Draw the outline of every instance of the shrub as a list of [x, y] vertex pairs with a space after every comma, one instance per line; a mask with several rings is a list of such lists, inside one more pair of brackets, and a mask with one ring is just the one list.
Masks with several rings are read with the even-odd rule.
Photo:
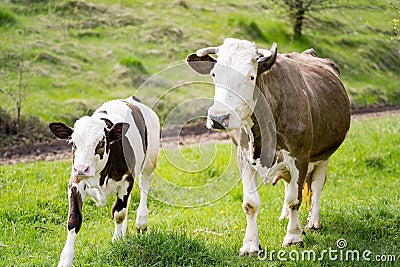
[[1, 7], [0, 8], [0, 26], [7, 26], [12, 25], [16, 23], [16, 19], [14, 15], [9, 11]]
[[120, 63], [125, 66], [132, 70], [132, 71], [137, 72], [144, 74], [148, 74], [148, 73], [142, 62], [138, 59], [134, 57], [128, 57], [120, 60]]

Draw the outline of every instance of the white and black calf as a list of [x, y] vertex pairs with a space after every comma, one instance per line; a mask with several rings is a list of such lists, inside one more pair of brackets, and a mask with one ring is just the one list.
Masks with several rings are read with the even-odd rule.
[[160, 132], [159, 119], [153, 111], [134, 97], [123, 100], [115, 100], [107, 102], [98, 108], [91, 117], [87, 116], [78, 119], [72, 128], [60, 122], [54, 122], [49, 124], [50, 129], [57, 138], [68, 140], [72, 145], [72, 167], [68, 193], [69, 198], [68, 235], [58, 266], [71, 266], [74, 255], [74, 242], [82, 224], [82, 208], [83, 202], [87, 196], [91, 196], [98, 206], [104, 206], [109, 195], [116, 193], [117, 197], [112, 209], [112, 215], [115, 222], [115, 228], [113, 239], [125, 236], [127, 229], [127, 219], [129, 202], [135, 178], [139, 177], [140, 203], [137, 211], [136, 226], [139, 232], [147, 229], [148, 221], [147, 196], [150, 187], [157, 162]]

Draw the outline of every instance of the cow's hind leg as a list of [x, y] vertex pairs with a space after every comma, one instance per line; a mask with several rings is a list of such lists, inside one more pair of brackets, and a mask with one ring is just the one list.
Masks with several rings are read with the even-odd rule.
[[326, 174], [329, 161], [329, 158], [328, 160], [321, 162], [319, 165], [315, 166], [312, 176], [311, 188], [312, 194], [312, 200], [310, 209], [305, 228], [307, 230], [318, 230], [321, 228], [320, 219], [320, 201], [321, 193], [323, 189], [326, 178]]
[[285, 181], [284, 180], [285, 192], [285, 198], [281, 213], [280, 218], [279, 216], [279, 220], [281, 220], [288, 219], [289, 217], [289, 207], [288, 209], [289, 203], [287, 203], [286, 198], [289, 183]]
[[134, 179], [131, 175], [125, 176], [124, 184], [118, 187], [117, 192], [117, 197], [112, 209], [112, 213], [115, 224], [115, 229], [114, 234], [112, 240], [114, 241], [117, 239], [126, 235], [127, 229], [128, 211], [131, 194]]
[[299, 218], [298, 211], [299, 207], [301, 203], [302, 191], [302, 186], [298, 186], [303, 184], [306, 175], [308, 164], [306, 161], [302, 162], [297, 159], [290, 158], [289, 168], [291, 179], [287, 186], [287, 189], [285, 193], [285, 203], [288, 203], [289, 216], [289, 220], [287, 228], [287, 232], [282, 244], [283, 246], [294, 245], [298, 244], [299, 245], [303, 245], [302, 235], [302, 231]]

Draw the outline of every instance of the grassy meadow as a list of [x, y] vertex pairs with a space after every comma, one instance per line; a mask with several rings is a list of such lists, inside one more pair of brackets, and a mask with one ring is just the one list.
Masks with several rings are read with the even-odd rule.
[[[220, 45], [226, 37], [242, 38], [256, 42], [259, 47], [268, 48], [272, 42], [277, 42], [279, 52], [301, 51], [313, 47], [320, 56], [332, 58], [340, 67], [342, 77], [353, 106], [400, 105], [400, 70], [399, 47], [390, 20], [399, 16], [386, 0], [358, 0], [350, 1], [356, 8], [333, 10], [319, 14], [306, 24], [301, 40], [293, 40], [291, 27], [282, 13], [267, 1], [201, 0], [152, 1], [72, 0], [0, 0], [0, 146], [7, 137], [14, 142], [26, 142], [8, 125], [16, 117], [16, 102], [22, 103], [21, 112], [26, 131], [39, 140], [47, 134], [46, 123], [57, 120], [72, 124], [77, 118], [90, 113], [105, 101], [137, 94], [143, 102], [153, 107], [165, 125], [182, 125], [203, 116], [214, 92], [211, 84], [187, 83], [201, 80], [182, 63], [187, 55], [202, 47]], [[114, 225], [111, 216], [112, 198], [106, 208], [98, 208], [89, 198], [84, 204], [84, 222], [75, 244], [74, 266], [333, 266], [398, 265], [400, 253], [400, 162], [400, 115], [353, 121], [348, 138], [332, 158], [322, 200], [321, 212], [323, 228], [318, 232], [308, 232], [304, 237], [305, 247], [282, 248], [281, 243], [285, 235], [287, 222], [278, 220], [283, 202], [283, 183], [259, 187], [262, 204], [258, 219], [260, 240], [266, 254], [283, 249], [286, 254], [314, 250], [318, 255], [329, 249], [338, 250], [337, 241], [344, 238], [348, 244], [343, 250], [371, 251], [371, 260], [380, 255], [395, 255], [397, 262], [331, 261], [327, 256], [320, 261], [279, 261], [275, 255], [272, 261], [256, 257], [237, 257], [245, 231], [245, 216], [241, 206], [243, 195], [236, 162], [236, 148], [230, 144], [205, 141], [200, 145], [168, 147], [161, 151], [156, 175], [149, 200], [149, 230], [143, 235], [136, 234], [134, 220], [139, 198], [139, 189], [135, 186], [130, 207], [129, 235], [124, 239], [111, 244]], [[67, 160], [0, 166], [0, 266], [55, 266], [66, 240], [67, 188], [71, 163]], [[308, 212], [301, 206], [301, 218], [303, 225]]]
[[[260, 237], [263, 248], [268, 252], [282, 250], [291, 254], [309, 250], [315, 251], [317, 255], [330, 248], [338, 251], [357, 250], [361, 253], [367, 250], [371, 250], [370, 259], [375, 260], [375, 255], [396, 255], [396, 262], [376, 262], [335, 260], [331, 261], [327, 255], [323, 260], [291, 261], [286, 254], [287, 261], [281, 262], [274, 255], [273, 262], [256, 257], [238, 258], [238, 253], [245, 230], [245, 216], [241, 208], [242, 192], [235, 156], [235, 148], [229, 144], [204, 143], [200, 146], [184, 146], [179, 149], [169, 148], [162, 151], [149, 202], [149, 229], [144, 235], [136, 234], [134, 220], [139, 198], [139, 189], [135, 186], [130, 207], [129, 235], [116, 243], [111, 243], [114, 226], [111, 217], [112, 198], [106, 208], [97, 208], [89, 198], [84, 204], [84, 223], [75, 243], [76, 253], [74, 266], [267, 266], [377, 266], [396, 266], [400, 260], [400, 205], [400, 152], [400, 115], [389, 115], [381, 118], [354, 120], [347, 138], [336, 154], [332, 156], [322, 200], [321, 215], [323, 227], [319, 232], [308, 232], [304, 237], [305, 247], [281, 248], [287, 222], [278, 220], [283, 200], [283, 182], [275, 186], [260, 186], [261, 208], [258, 219]], [[0, 266], [55, 266], [66, 239], [67, 187], [70, 165], [70, 161], [40, 162], [0, 167]], [[347, 240], [347, 247], [339, 250], [336, 243], [340, 239]], [[305, 222], [307, 211], [301, 206], [301, 222]], [[191, 190], [203, 186], [204, 190]], [[167, 182], [176, 187], [166, 187]]]
[[[45, 123], [56, 120], [72, 123], [81, 116], [89, 113], [105, 101], [116, 98], [124, 98], [133, 94], [143, 81], [168, 67], [183, 63], [187, 55], [202, 47], [220, 45], [226, 37], [242, 38], [254, 41], [261, 47], [267, 48], [276, 41], [280, 52], [301, 51], [313, 47], [321, 57], [331, 57], [339, 64], [344, 81], [354, 106], [400, 104], [400, 93], [399, 82], [400, 64], [398, 46], [390, 21], [399, 15], [387, 0], [360, 0], [350, 1], [354, 8], [332, 10], [318, 14], [304, 26], [303, 38], [292, 40], [292, 29], [285, 16], [268, 1], [237, 1], [229, 0], [219, 1], [191, 0], [175, 1], [118, 1], [104, 0], [78, 1], [68, 0], [16, 1], [0, 0], [0, 68], [1, 72], [0, 87], [4, 92], [14, 92], [13, 97], [8, 93], [0, 93], [1, 109], [15, 115], [15, 98], [20, 91], [23, 95], [22, 116], [33, 116], [40, 119]], [[181, 82], [180, 78], [171, 75], [155, 81], [151, 89], [139, 93], [145, 103], [153, 105], [155, 99], [160, 100], [154, 107], [162, 121], [170, 110], [184, 99], [190, 99], [195, 96], [213, 97], [212, 87], [194, 92], [185, 88], [177, 88], [174, 94], [164, 94], [166, 90]]]

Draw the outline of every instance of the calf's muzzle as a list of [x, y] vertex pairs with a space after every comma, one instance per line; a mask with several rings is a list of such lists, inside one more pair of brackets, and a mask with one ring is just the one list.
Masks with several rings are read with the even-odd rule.
[[73, 166], [73, 172], [74, 176], [90, 176], [91, 170], [90, 166], [85, 164], [78, 164]]

